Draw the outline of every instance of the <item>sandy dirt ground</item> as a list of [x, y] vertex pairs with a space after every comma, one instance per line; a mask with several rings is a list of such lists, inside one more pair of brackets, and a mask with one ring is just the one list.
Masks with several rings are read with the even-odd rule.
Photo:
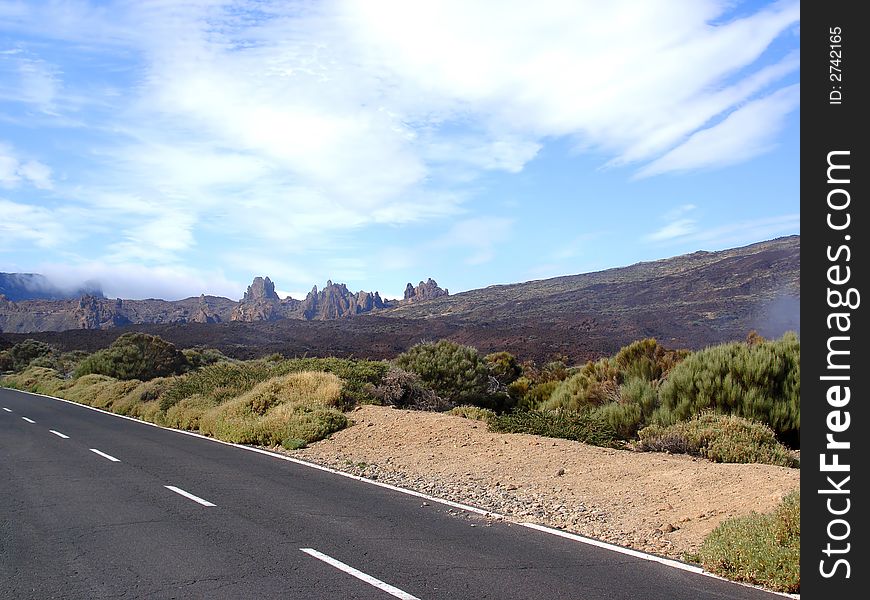
[[534, 522], [673, 558], [685, 559], [722, 520], [739, 515], [772, 510], [785, 494], [799, 487], [799, 469], [753, 464], [719, 464], [686, 456], [600, 448], [576, 442], [523, 434], [491, 434], [484, 423], [444, 414], [400, 410], [387, 407], [363, 406], [349, 414], [355, 424], [312, 446], [290, 453], [299, 458], [499, 513], [511, 520]]

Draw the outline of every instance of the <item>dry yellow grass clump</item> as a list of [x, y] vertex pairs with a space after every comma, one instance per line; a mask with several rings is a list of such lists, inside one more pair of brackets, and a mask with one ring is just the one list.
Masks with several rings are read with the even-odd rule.
[[347, 425], [347, 418], [335, 407], [339, 404], [342, 388], [342, 381], [332, 373], [318, 372], [299, 372], [273, 378], [259, 384], [249, 391], [224, 403], [203, 410], [206, 400], [196, 396], [185, 399], [167, 412], [167, 419], [174, 408], [182, 415], [175, 418], [195, 418], [189, 414], [202, 411], [198, 416], [198, 427], [201, 432], [227, 441], [271, 446], [280, 444], [290, 447], [298, 447], [323, 437]]

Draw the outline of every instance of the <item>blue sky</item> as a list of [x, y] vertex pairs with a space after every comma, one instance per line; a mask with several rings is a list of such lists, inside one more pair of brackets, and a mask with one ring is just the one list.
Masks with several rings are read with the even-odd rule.
[[238, 298], [255, 275], [269, 275], [281, 292], [298, 297], [329, 279], [396, 298], [407, 283], [431, 277], [452, 291], [591, 271], [700, 250], [718, 250], [799, 232], [799, 3], [698, 0], [427, 2], [363, 0], [356, 2], [185, 1], [0, 1], [0, 272], [41, 272], [64, 285], [99, 279], [108, 296], [180, 298], [204, 292]]

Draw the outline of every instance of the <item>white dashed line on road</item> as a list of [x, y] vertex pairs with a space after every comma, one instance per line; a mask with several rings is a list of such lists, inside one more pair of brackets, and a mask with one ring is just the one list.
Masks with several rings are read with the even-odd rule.
[[55, 430], [49, 430], [50, 432], [51, 433], [63, 439], [69, 439], [69, 436], [66, 436], [66, 435]]
[[22, 417], [22, 419], [29, 423], [33, 424], [36, 422], [26, 417]]
[[120, 460], [97, 449], [91, 448], [90, 451], [94, 452], [94, 453], [107, 459], [113, 462], [120, 462]]
[[216, 506], [216, 505], [201, 498], [183, 490], [174, 486], [168, 486], [164, 486], [164, 487], [176, 493], [207, 507], [212, 507]]
[[3, 406], [3, 410], [7, 412], [14, 412], [11, 409], [4, 407]]
[[338, 569], [379, 589], [397, 598], [404, 600], [421, 600], [414, 596], [350, 566], [329, 556], [310, 548], [300, 548], [301, 551]]

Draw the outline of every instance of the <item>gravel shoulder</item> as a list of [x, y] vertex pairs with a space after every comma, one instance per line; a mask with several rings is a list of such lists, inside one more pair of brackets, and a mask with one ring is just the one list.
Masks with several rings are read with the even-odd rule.
[[298, 458], [500, 513], [512, 520], [534, 522], [648, 552], [679, 559], [698, 549], [704, 537], [726, 518], [772, 510], [785, 494], [799, 487], [799, 470], [767, 465], [745, 464], [720, 464], [685, 456], [600, 448], [571, 441], [524, 434], [491, 434], [484, 423], [444, 414], [401, 410], [387, 407], [363, 406], [349, 414], [355, 424], [310, 447], [290, 453]]

